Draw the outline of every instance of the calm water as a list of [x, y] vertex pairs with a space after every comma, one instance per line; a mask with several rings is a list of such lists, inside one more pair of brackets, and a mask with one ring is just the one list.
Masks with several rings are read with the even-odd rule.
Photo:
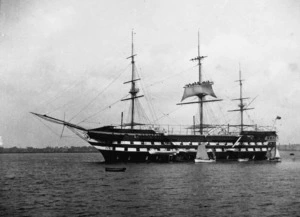
[[106, 165], [99, 163], [102, 159], [100, 154], [96, 153], [76, 154], [0, 154], [0, 216], [215, 216], [300, 216], [300, 152], [295, 152], [295, 157], [290, 156], [288, 152], [280, 152], [284, 161], [280, 163], [258, 162], [240, 162], [204, 164], [185, 163], [147, 164], [119, 164], [114, 166], [127, 167], [126, 172], [122, 173], [105, 172]]

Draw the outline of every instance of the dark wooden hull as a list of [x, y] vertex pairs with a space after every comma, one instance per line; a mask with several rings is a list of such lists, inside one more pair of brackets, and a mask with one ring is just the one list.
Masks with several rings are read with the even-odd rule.
[[106, 163], [113, 163], [126, 162], [124, 163], [131, 162], [137, 163], [152, 162], [185, 162], [192, 161], [194, 160], [196, 156], [196, 152], [194, 153], [180, 153], [175, 155], [161, 154], [150, 154], [146, 152], [135, 152], [111, 151], [99, 150], [99, 151], [103, 156], [105, 160]]
[[214, 136], [192, 135], [167, 135], [156, 133], [152, 131], [135, 130], [122, 132], [122, 130], [115, 131], [111, 130], [104, 131], [100, 130], [97, 131], [89, 131], [86, 140], [92, 145], [97, 148], [104, 158], [106, 163], [125, 162], [173, 162], [192, 161], [196, 158], [197, 150], [199, 145], [205, 145], [207, 153], [209, 158], [219, 160], [236, 160], [240, 158], [248, 158], [251, 160], [267, 160], [266, 153], [276, 146], [276, 132], [259, 132], [253, 131], [252, 133], [246, 132], [239, 136], [228, 135]]
[[[251, 151], [248, 151], [244, 152], [228, 152], [216, 153], [215, 156], [216, 160], [220, 161], [225, 160], [231, 160], [235, 161], [239, 159], [259, 160], [267, 160], [267, 151], [255, 151], [257, 152]], [[209, 158], [213, 158], [213, 154], [212, 153], [208, 153]]]

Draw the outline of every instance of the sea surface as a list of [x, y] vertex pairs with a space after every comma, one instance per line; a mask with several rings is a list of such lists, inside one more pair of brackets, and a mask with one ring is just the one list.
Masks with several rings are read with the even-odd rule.
[[[108, 165], [101, 163], [102, 158], [100, 153], [58, 153], [36, 154], [0, 154], [0, 216], [52, 216], [173, 216], [258, 216], [300, 216], [300, 152], [294, 152], [295, 156], [290, 156], [290, 152], [281, 152], [282, 163], [258, 162], [228, 162], [203, 164], [187, 163], [149, 163], [137, 164], [133, 163]], [[126, 172], [105, 172], [105, 167], [126, 167]]]

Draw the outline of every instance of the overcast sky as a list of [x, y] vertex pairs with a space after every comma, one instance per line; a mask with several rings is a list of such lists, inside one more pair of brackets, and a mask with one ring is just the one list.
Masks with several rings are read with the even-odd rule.
[[197, 113], [197, 105], [176, 106], [182, 96], [183, 86], [198, 79], [196, 63], [189, 60], [197, 55], [197, 32], [200, 31], [201, 55], [208, 55], [203, 61], [203, 72], [204, 80], [213, 80], [216, 95], [224, 101], [206, 106], [205, 123], [226, 123], [237, 124], [239, 120], [239, 113], [227, 113], [228, 110], [237, 108], [237, 102], [229, 100], [240, 96], [237, 82], [240, 62], [244, 83], [244, 96], [254, 99], [250, 107], [256, 107], [245, 115], [245, 123], [272, 126], [277, 115], [283, 118], [276, 122], [280, 143], [300, 143], [300, 118], [298, 114], [300, 109], [300, 46], [300, 2], [291, 0], [249, 1], [238, 0], [192, 1], [164, 0], [107, 1], [91, 0], [87, 1], [63, 0], [2, 0], [0, 10], [1, 26], [0, 51], [0, 133], [4, 146], [38, 147], [86, 144], [66, 130], [60, 140], [61, 127], [39, 121], [31, 115], [30, 111], [50, 115], [89, 127], [111, 124], [119, 124], [121, 112], [128, 113], [128, 104], [118, 101], [129, 93], [129, 85], [123, 85], [124, 81], [130, 80], [130, 61], [126, 59], [131, 54], [131, 32], [134, 28], [134, 35], [137, 69], [142, 80], [140, 84], [141, 94], [146, 94], [148, 102], [141, 100], [142, 106], [154, 109], [147, 112], [149, 119], [159, 119], [160, 124], [192, 124], [192, 116]]

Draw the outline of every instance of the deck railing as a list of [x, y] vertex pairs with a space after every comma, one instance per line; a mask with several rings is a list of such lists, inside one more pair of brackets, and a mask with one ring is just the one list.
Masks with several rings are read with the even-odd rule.
[[[162, 133], [170, 135], [200, 135], [199, 129], [199, 125], [194, 127], [190, 125], [164, 125], [146, 124], [148, 125], [144, 125], [136, 126], [135, 129], [144, 129], [153, 130], [158, 133]], [[240, 133], [240, 129], [238, 126], [226, 125], [212, 125], [204, 129], [204, 135], [239, 135]], [[248, 127], [244, 127], [244, 131], [270, 131], [274, 130], [272, 127], [268, 126], [250, 126]]]

